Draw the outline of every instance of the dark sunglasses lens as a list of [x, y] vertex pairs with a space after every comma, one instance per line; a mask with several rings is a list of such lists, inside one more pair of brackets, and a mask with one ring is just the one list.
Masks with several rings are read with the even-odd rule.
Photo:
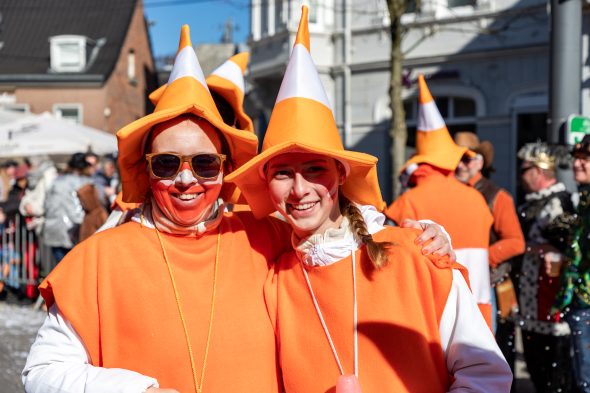
[[212, 154], [200, 154], [192, 157], [192, 166], [195, 172], [199, 177], [206, 178], [212, 178], [216, 177], [219, 173], [221, 169], [221, 160], [219, 156]]
[[168, 154], [160, 154], [152, 157], [151, 161], [152, 173], [158, 177], [170, 177], [174, 176], [177, 172], [180, 166], [180, 158], [176, 156]]

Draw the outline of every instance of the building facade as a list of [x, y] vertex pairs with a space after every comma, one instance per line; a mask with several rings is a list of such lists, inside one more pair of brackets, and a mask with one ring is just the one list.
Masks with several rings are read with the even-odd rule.
[[[407, 30], [402, 45], [404, 56], [404, 99], [408, 129], [408, 154], [412, 154], [417, 112], [417, 75], [423, 73], [451, 132], [475, 131], [481, 139], [491, 141], [496, 148], [494, 180], [514, 193], [517, 187], [516, 152], [523, 143], [547, 138], [547, 120], [549, 96], [550, 21], [547, 2], [538, 0], [422, 0], [420, 12], [409, 12], [403, 16], [402, 22]], [[385, 0], [310, 0], [311, 52], [333, 107], [334, 114], [347, 148], [363, 151], [378, 156], [381, 187], [385, 198], [391, 201], [392, 189], [389, 126], [391, 115], [388, 92], [389, 85], [390, 53], [389, 17]], [[249, 78], [254, 87], [250, 95], [259, 130], [263, 130], [273, 105], [292, 46], [300, 14], [299, 1], [287, 0], [263, 0], [252, 3], [250, 48], [252, 53]], [[589, 55], [590, 7], [584, 2], [582, 49], [582, 114], [590, 117], [590, 59]]]
[[32, 113], [52, 112], [58, 116], [98, 129], [114, 133], [123, 126], [148, 113], [152, 108], [147, 95], [157, 87], [156, 76], [148, 32], [141, 1], [89, 0], [40, 2], [33, 0], [9, 0], [0, 2], [0, 107]]

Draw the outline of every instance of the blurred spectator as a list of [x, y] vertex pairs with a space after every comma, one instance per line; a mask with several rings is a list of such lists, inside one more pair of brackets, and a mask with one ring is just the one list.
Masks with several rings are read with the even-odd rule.
[[118, 184], [119, 183], [118, 178], [115, 159], [109, 155], [105, 155], [100, 161], [100, 168], [93, 175], [93, 181], [97, 189], [101, 203], [109, 210], [116, 197]]
[[574, 212], [571, 197], [564, 184], [557, 181], [555, 173], [557, 157], [553, 148], [544, 143], [538, 142], [526, 144], [517, 154], [522, 161], [520, 172], [522, 183], [527, 192], [524, 204], [519, 207], [521, 225], [528, 246], [523, 256], [518, 288], [524, 354], [528, 370], [537, 392], [569, 392], [573, 391], [570, 355], [570, 328], [551, 311], [559, 285], [559, 279], [547, 276], [545, 269], [544, 256], [546, 252], [562, 250], [566, 247], [566, 231], [559, 221], [561, 214]]
[[9, 192], [14, 184], [15, 180], [14, 175], [15, 177], [16, 168], [18, 167], [18, 163], [14, 160], [10, 160], [0, 165], [0, 202], [6, 201]]
[[95, 153], [94, 153], [90, 151], [86, 153], [85, 154], [85, 158], [89, 165], [87, 171], [90, 176], [94, 176], [95, 172], [96, 174], [100, 168], [100, 163], [99, 156]]
[[28, 186], [24, 196], [21, 200], [19, 208], [21, 215], [25, 217], [28, 229], [34, 231], [35, 239], [35, 244], [39, 249], [39, 273], [43, 278], [48, 274], [53, 266], [52, 259], [47, 256], [51, 254], [51, 249], [43, 243], [42, 236], [42, 232], [45, 212], [44, 207], [46, 195], [53, 182], [57, 176], [57, 170], [52, 160], [47, 156], [36, 156], [30, 158], [31, 164], [31, 168], [28, 175]]
[[96, 188], [94, 184], [87, 184], [78, 189], [77, 194], [85, 213], [85, 215], [80, 227], [79, 240], [81, 242], [96, 232], [105, 222], [108, 216], [108, 214], [101, 202]]
[[21, 200], [24, 196], [27, 188], [27, 183], [28, 167], [21, 163], [14, 172], [14, 177], [15, 181], [7, 196], [7, 198], [4, 202], [0, 203], [0, 207], [6, 216], [7, 221], [13, 220], [18, 212]]
[[69, 159], [67, 172], [58, 176], [54, 181], [46, 196], [45, 205], [45, 220], [43, 232], [43, 242], [52, 248], [52, 252], [57, 264], [63, 257], [79, 240], [79, 231], [84, 215], [84, 211], [77, 196], [77, 192], [82, 186], [91, 182], [90, 171], [90, 165], [87, 161], [85, 153], [76, 153]]
[[586, 135], [580, 143], [575, 146], [572, 152], [573, 158], [573, 172], [575, 180], [578, 185], [579, 195], [576, 215], [561, 216], [561, 220], [569, 229], [568, 246], [565, 251], [565, 255], [547, 253], [545, 260], [546, 273], [551, 276], [558, 276], [561, 262], [566, 261], [561, 273], [561, 287], [556, 300], [556, 310], [563, 312], [572, 332], [572, 357], [575, 382], [580, 392], [586, 393], [590, 392], [590, 245], [590, 135]]
[[483, 195], [493, 216], [494, 221], [490, 235], [490, 246], [489, 250], [490, 274], [495, 317], [494, 324], [497, 341], [506, 359], [514, 373], [515, 355], [515, 325], [510, 319], [512, 311], [516, 309], [516, 296], [510, 274], [512, 267], [511, 259], [525, 251], [525, 242], [513, 199], [508, 192], [487, 178], [493, 170], [494, 147], [489, 141], [480, 142], [476, 134], [469, 132], [458, 132], [455, 136], [455, 142], [460, 146], [468, 147], [470, 151], [464, 155], [455, 172], [457, 178], [464, 183], [471, 185]]

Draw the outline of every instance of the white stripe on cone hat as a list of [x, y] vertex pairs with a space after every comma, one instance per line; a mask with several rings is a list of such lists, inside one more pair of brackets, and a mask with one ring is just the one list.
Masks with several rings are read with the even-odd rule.
[[419, 86], [419, 100], [418, 121], [416, 135], [416, 154], [407, 161], [402, 169], [402, 171], [411, 164], [419, 164], [424, 163], [432, 165], [442, 169], [454, 171], [467, 149], [459, 146], [454, 142], [428, 88], [423, 75], [421, 73], [418, 78]]
[[[167, 84], [163, 89], [153, 113], [147, 115], [127, 125], [117, 132], [119, 148], [119, 165], [121, 174], [123, 197], [123, 202], [144, 202], [149, 190], [149, 180], [145, 156], [145, 146], [150, 130], [156, 125], [184, 114], [192, 114], [207, 121], [218, 130], [225, 140], [229, 149], [229, 159], [231, 167], [235, 169], [256, 155], [257, 147], [257, 138], [253, 133], [241, 131], [227, 125], [223, 121], [216, 107], [205, 81], [203, 73], [190, 39], [190, 33], [188, 25], [184, 25], [181, 29], [179, 47], [171, 74]], [[235, 194], [235, 186], [229, 184], [223, 184], [221, 196], [228, 202], [236, 202], [230, 197]]]
[[[244, 110], [243, 106], [245, 93], [245, 82], [244, 77], [249, 59], [249, 52], [241, 52], [231, 57], [211, 73], [205, 80], [208, 88], [221, 96], [232, 108], [237, 118], [237, 128], [247, 131], [254, 132], [253, 122]], [[164, 85], [149, 94], [149, 98], [152, 103], [156, 105], [167, 85]]]
[[311, 56], [308, 26], [308, 8], [305, 4], [302, 8], [301, 19], [294, 46], [278, 95], [269, 123], [260, 154], [227, 177], [225, 181], [232, 181], [236, 183], [248, 201], [255, 216], [261, 218], [275, 211], [267, 189], [264, 171], [265, 164], [273, 157], [287, 152], [310, 152], [329, 156], [343, 163], [347, 171], [347, 178], [342, 187], [343, 194], [351, 201], [362, 204], [371, 204], [381, 211], [385, 206], [379, 187], [376, 166], [377, 158], [368, 154], [344, 150], [329, 103]]

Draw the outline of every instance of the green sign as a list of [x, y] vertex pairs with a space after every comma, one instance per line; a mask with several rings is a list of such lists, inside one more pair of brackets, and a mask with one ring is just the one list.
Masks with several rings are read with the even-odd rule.
[[567, 139], [569, 144], [573, 145], [581, 141], [585, 134], [590, 134], [590, 118], [585, 116], [577, 115], [569, 115], [567, 122]]

